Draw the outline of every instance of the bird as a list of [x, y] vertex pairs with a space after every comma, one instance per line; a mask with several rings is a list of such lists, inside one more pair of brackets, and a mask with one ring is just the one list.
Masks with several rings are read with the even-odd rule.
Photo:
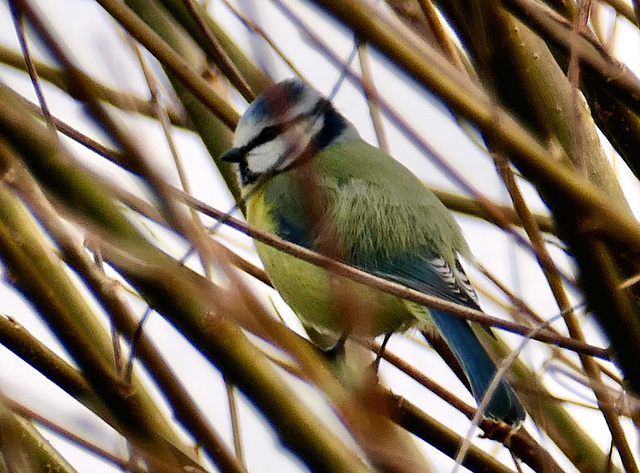
[[[473, 259], [459, 226], [443, 203], [406, 167], [386, 153], [364, 141], [354, 126], [318, 90], [295, 77], [268, 87], [248, 107], [236, 126], [232, 147], [221, 156], [221, 160], [235, 164], [249, 224], [290, 242], [340, 260], [354, 267], [384, 279], [460, 305], [480, 310], [478, 298], [460, 262], [460, 258]], [[444, 340], [464, 373], [463, 380], [478, 403], [482, 400], [497, 369], [467, 321], [349, 280], [338, 281], [325, 269], [256, 241], [257, 252], [274, 287], [299, 318], [311, 340], [324, 350], [333, 348], [349, 336], [372, 337], [401, 332], [416, 326], [431, 339]], [[522, 425], [526, 412], [510, 384], [501, 378], [483, 413], [486, 418], [513, 426]]]

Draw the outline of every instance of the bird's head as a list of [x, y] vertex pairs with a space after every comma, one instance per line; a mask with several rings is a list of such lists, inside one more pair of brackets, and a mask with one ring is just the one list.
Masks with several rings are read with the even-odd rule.
[[310, 86], [297, 79], [290, 79], [281, 82], [267, 89], [253, 101], [239, 121], [234, 137], [233, 147], [222, 155], [221, 160], [238, 163], [238, 170], [242, 186], [247, 186], [253, 183], [264, 174], [275, 173], [288, 169], [303, 158], [312, 158], [316, 153], [337, 142], [358, 139], [359, 135], [351, 123], [338, 113], [328, 100]]

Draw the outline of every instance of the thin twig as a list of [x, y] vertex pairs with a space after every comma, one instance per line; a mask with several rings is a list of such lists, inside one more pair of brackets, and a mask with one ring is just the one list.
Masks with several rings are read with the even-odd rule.
[[234, 385], [227, 377], [223, 375], [227, 395], [227, 399], [229, 406], [229, 411], [232, 429], [232, 435], [235, 455], [239, 462], [246, 468], [246, 462], [243, 447], [242, 438], [239, 415], [237, 404], [237, 398]]
[[246, 27], [250, 31], [260, 36], [287, 66], [297, 77], [302, 77], [303, 75], [288, 56], [283, 51], [260, 26], [253, 22], [236, 8], [227, 0], [222, 0], [225, 5]]
[[[142, 54], [138, 45], [129, 37], [127, 38], [133, 49], [143, 72], [144, 77], [151, 95], [151, 101], [158, 120], [161, 126], [177, 171], [181, 186], [185, 193], [191, 194], [191, 188], [183, 163], [180, 153], [178, 151], [173, 132], [169, 122], [166, 109], [161, 105], [160, 94], [160, 87], [158, 82]], [[207, 254], [206, 246], [202, 243], [205, 237], [200, 219], [198, 214], [193, 208], [189, 209], [193, 223], [190, 227], [191, 233], [194, 237], [192, 243], [197, 250], [205, 275], [210, 278], [211, 270], [211, 257]]]
[[199, 74], [190, 67], [182, 57], [171, 48], [168, 44], [125, 5], [117, 0], [96, 0], [110, 15], [164, 65], [206, 106], [210, 108], [227, 126], [234, 129], [239, 118], [237, 112], [222, 98], [217, 93]]
[[204, 20], [200, 5], [196, 4], [195, 0], [183, 0], [185, 5], [205, 37], [214, 56], [212, 58], [224, 76], [228, 78], [248, 102], [254, 101], [256, 95], [247, 82], [245, 81], [240, 72], [221, 46], [205, 20]]
[[378, 94], [374, 82], [366, 44], [365, 42], [359, 41], [356, 37], [358, 57], [362, 74], [362, 83], [365, 97], [368, 103], [370, 115], [378, 142], [378, 147], [389, 155], [389, 146], [381, 116], [378, 100]]
[[[2, 403], [5, 403], [11, 410], [24, 417], [40, 424], [47, 429], [63, 437], [72, 443], [85, 450], [94, 454], [117, 467], [137, 473], [144, 473], [148, 472], [148, 467], [140, 465], [136, 460], [127, 460], [119, 457], [75, 434], [69, 430], [26, 407], [11, 398], [3, 396]], [[181, 470], [168, 467], [163, 469], [167, 473], [176, 473]], [[199, 471], [204, 473], [204, 469]]]
[[17, 10], [13, 1], [9, 1], [9, 3], [15, 28], [28, 72], [42, 112], [48, 127], [53, 131], [55, 127], [52, 122], [51, 114], [47, 104], [39, 81], [37, 69], [33, 61], [25, 34], [24, 23], [24, 19], [22, 13]]
[[[98, 82], [87, 76], [86, 79], [91, 82], [97, 96], [102, 100], [124, 111], [141, 114], [152, 117], [153, 112], [148, 101], [143, 98], [126, 91], [112, 88]], [[40, 78], [55, 86], [72, 97], [76, 97], [76, 91], [70, 87], [62, 70], [44, 62], [32, 59], [31, 61]], [[28, 70], [23, 55], [5, 46], [0, 44], [0, 62], [19, 70]], [[188, 126], [175, 108], [169, 107], [168, 111], [172, 125], [187, 129]]]
[[573, 140], [572, 159], [574, 164], [579, 173], [587, 178], [588, 172], [585, 154], [584, 133], [581, 125], [582, 109], [581, 101], [582, 97], [580, 90], [580, 60], [576, 50], [578, 40], [581, 34], [586, 30], [591, 6], [591, 0], [579, 0], [577, 3], [577, 10], [574, 15], [570, 37], [569, 60], [567, 75], [568, 80], [571, 86], [572, 112], [572, 142]]

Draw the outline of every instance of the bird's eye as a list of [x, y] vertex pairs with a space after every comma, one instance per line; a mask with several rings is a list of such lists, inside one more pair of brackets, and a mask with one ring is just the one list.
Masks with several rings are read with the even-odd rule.
[[258, 140], [261, 143], [265, 143], [270, 141], [274, 139], [278, 136], [279, 132], [279, 128], [274, 126], [270, 126], [264, 128], [259, 135]]

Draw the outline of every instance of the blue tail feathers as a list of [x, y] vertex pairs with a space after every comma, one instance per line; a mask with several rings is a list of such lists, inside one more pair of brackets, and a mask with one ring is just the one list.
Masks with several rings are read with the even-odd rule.
[[[480, 343], [472, 329], [466, 321], [432, 309], [430, 313], [435, 324], [445, 339], [463, 368], [471, 385], [472, 393], [477, 402], [481, 402], [491, 382], [497, 371], [496, 367]], [[501, 420], [511, 425], [518, 425], [525, 419], [526, 413], [511, 386], [505, 380], [501, 380], [493, 393], [484, 413], [485, 417], [497, 420]]]

